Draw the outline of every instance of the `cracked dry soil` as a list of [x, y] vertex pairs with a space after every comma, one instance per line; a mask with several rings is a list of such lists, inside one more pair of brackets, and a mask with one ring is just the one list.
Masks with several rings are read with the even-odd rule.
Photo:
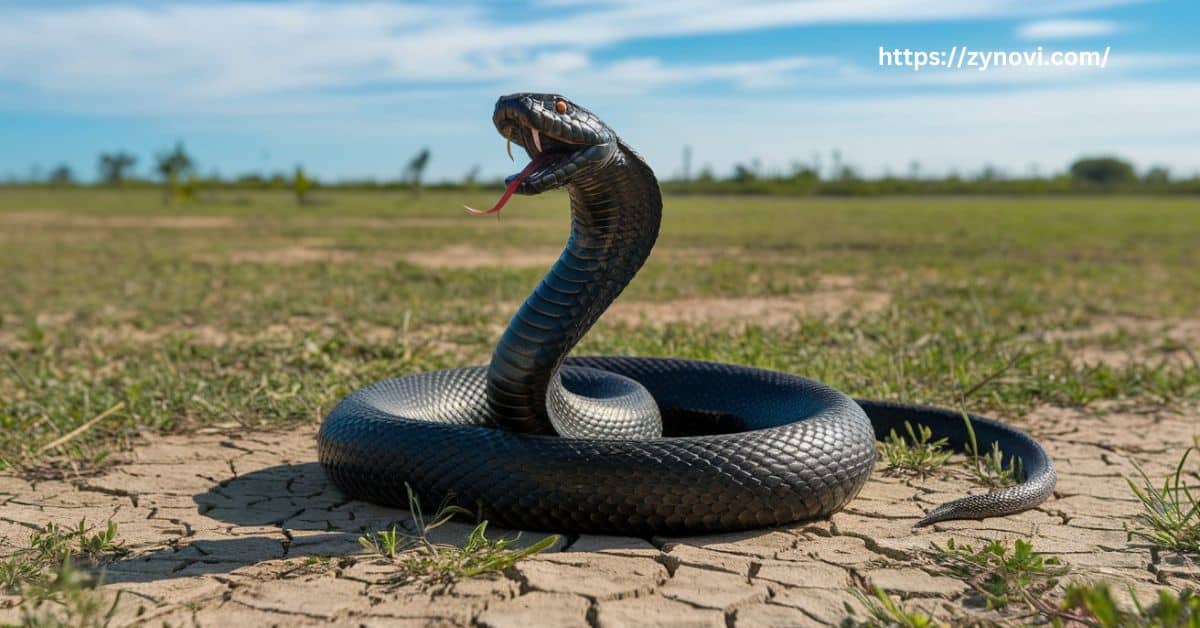
[[[975, 522], [950, 522], [917, 530], [911, 526], [928, 507], [974, 490], [960, 464], [925, 479], [892, 478], [881, 467], [849, 508], [827, 520], [752, 532], [685, 538], [568, 537], [545, 553], [519, 562], [507, 571], [445, 585], [394, 584], [395, 568], [367, 554], [357, 543], [358, 535], [407, 521], [408, 512], [348, 500], [328, 483], [315, 459], [315, 425], [282, 432], [213, 432], [148, 439], [97, 474], [46, 482], [0, 473], [0, 555], [10, 555], [44, 524], [116, 521], [127, 554], [106, 566], [102, 591], [110, 597], [123, 590], [112, 625], [232, 626], [239, 625], [348, 625], [622, 626], [637, 625], [788, 626], [838, 623], [845, 615], [844, 603], [856, 604], [850, 588], [877, 585], [926, 609], [971, 603], [965, 584], [940, 572], [926, 553], [931, 541], [1032, 538], [1036, 549], [1057, 555], [1072, 566], [1071, 578], [1129, 584], [1144, 600], [1154, 589], [1195, 586], [1200, 570], [1187, 558], [1155, 550], [1128, 539], [1125, 528], [1139, 507], [1125, 483], [1137, 460], [1154, 479], [1168, 474], [1197, 429], [1195, 408], [1093, 411], [1045, 407], [1017, 421], [1043, 441], [1055, 459], [1061, 476], [1055, 496], [1037, 509], [1011, 517]], [[462, 542], [472, 526], [454, 522], [436, 530], [436, 542]], [[0, 598], [0, 622], [20, 621], [14, 598]], [[347, 557], [314, 565], [311, 556]], [[519, 543], [543, 538], [539, 533], [525, 533]]]

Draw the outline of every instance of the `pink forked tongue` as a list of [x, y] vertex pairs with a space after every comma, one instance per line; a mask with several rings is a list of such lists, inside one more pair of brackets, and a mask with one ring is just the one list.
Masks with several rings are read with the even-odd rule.
[[545, 161], [543, 155], [538, 155], [519, 173], [518, 173], [508, 185], [503, 194], [493, 207], [487, 210], [480, 210], [464, 205], [464, 208], [470, 213], [474, 215], [485, 215], [498, 213], [504, 206], [512, 196], [519, 185]]

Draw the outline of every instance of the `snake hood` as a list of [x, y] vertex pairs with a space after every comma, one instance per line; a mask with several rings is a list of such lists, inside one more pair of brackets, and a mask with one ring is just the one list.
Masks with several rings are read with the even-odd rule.
[[491, 214], [499, 212], [513, 194], [535, 195], [570, 184], [573, 180], [602, 168], [622, 149], [641, 161], [600, 118], [587, 109], [558, 94], [520, 93], [501, 96], [496, 103], [493, 119], [497, 131], [509, 142], [508, 151], [511, 158], [511, 144], [515, 143], [525, 149], [531, 160], [523, 170], [506, 178], [506, 190], [500, 200], [489, 210], [481, 211], [466, 207], [473, 213]]

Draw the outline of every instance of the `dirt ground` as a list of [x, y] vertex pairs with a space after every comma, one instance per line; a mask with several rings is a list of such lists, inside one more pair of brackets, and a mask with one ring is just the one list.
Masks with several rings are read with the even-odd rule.
[[[1040, 438], [1055, 459], [1060, 478], [1054, 498], [1034, 510], [1007, 518], [911, 527], [927, 508], [974, 489], [959, 464], [928, 479], [896, 479], [878, 468], [866, 488], [844, 511], [827, 520], [753, 532], [686, 538], [568, 537], [545, 553], [522, 561], [507, 571], [445, 585], [395, 584], [396, 568], [361, 548], [358, 536], [408, 520], [408, 512], [348, 500], [329, 484], [315, 459], [315, 425], [292, 431], [252, 432], [209, 430], [198, 435], [159, 437], [138, 444], [99, 474], [41, 481], [0, 474], [0, 534], [7, 542], [0, 554], [11, 554], [30, 532], [47, 524], [115, 521], [128, 554], [105, 567], [103, 592], [123, 591], [113, 625], [350, 625], [621, 626], [638, 625], [787, 626], [837, 623], [845, 616], [844, 603], [856, 604], [850, 588], [877, 585], [939, 615], [952, 606], [976, 604], [962, 581], [945, 575], [929, 557], [930, 542], [1025, 538], [1072, 565], [1072, 578], [1129, 584], [1145, 598], [1155, 589], [1196, 584], [1200, 569], [1190, 560], [1129, 541], [1125, 528], [1139, 508], [1123, 478], [1135, 473], [1131, 461], [1139, 461], [1153, 478], [1167, 475], [1197, 430], [1196, 407], [1184, 412], [1137, 408], [1090, 412], [1046, 407], [1017, 421]], [[436, 541], [461, 542], [472, 526], [455, 522], [439, 529]], [[0, 622], [20, 620], [15, 598], [0, 599]], [[521, 541], [531, 542], [544, 536], [527, 531]], [[336, 561], [313, 561], [316, 556], [346, 557]]]

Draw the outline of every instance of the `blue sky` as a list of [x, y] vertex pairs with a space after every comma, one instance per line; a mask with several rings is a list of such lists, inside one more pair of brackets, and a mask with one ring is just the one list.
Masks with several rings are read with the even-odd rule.
[[[679, 173], [683, 145], [692, 146], [694, 170], [706, 165], [725, 173], [736, 163], [759, 159], [766, 170], [785, 170], [798, 161], [829, 167], [833, 150], [865, 174], [906, 173], [916, 160], [925, 174], [975, 173], [988, 162], [1013, 175], [1057, 172], [1078, 155], [1108, 153], [1129, 157], [1141, 168], [1165, 164], [1177, 175], [1200, 174], [1200, 2], [1119, 0], [807, 0], [779, 2], [537, 0], [523, 3], [35, 2], [0, 5], [0, 177], [67, 163], [80, 177], [93, 177], [98, 152], [123, 148], [139, 156], [138, 171], [148, 173], [154, 153], [182, 139], [205, 173], [289, 170], [298, 162], [322, 178], [395, 177], [407, 159], [424, 145], [432, 148], [431, 178], [458, 178], [477, 164], [488, 178], [514, 171], [489, 120], [495, 96], [515, 91], [558, 91], [598, 112], [665, 177]], [[976, 50], [1111, 50], [1107, 68], [995, 68], [988, 71], [879, 68], [878, 47], [941, 50], [957, 45]]]

